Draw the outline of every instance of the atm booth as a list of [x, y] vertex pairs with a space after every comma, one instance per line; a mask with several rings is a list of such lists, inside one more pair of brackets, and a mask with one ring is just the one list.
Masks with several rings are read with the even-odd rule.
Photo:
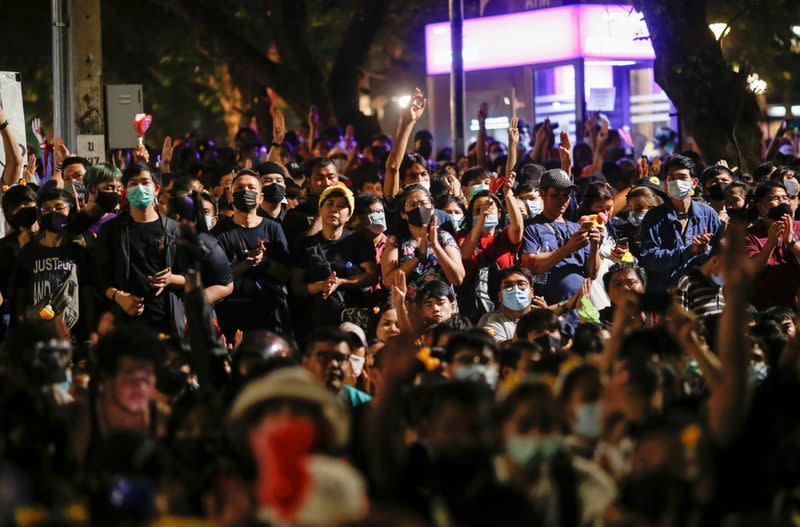
[[[529, 124], [538, 123], [547, 118], [558, 125], [556, 132], [567, 129], [574, 144], [588, 111], [601, 111], [609, 120], [612, 128], [619, 129], [630, 138], [637, 154], [648, 153], [654, 148], [651, 141], [656, 128], [666, 125], [677, 131], [676, 111], [668, 98], [655, 81], [652, 67], [655, 56], [642, 15], [630, 6], [587, 4], [559, 7], [465, 20], [463, 27], [463, 55], [465, 74], [465, 137], [467, 144], [475, 140], [478, 128], [477, 112], [482, 100], [489, 104], [488, 134], [505, 143], [507, 139], [506, 129], [514, 109], [518, 117]], [[428, 111], [429, 125], [439, 148], [451, 145], [449, 77], [451, 65], [450, 25], [445, 22], [428, 24], [425, 29]]]

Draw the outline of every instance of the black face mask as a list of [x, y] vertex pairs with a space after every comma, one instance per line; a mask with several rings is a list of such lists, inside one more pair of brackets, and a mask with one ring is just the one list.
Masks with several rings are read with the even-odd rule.
[[257, 193], [252, 190], [240, 190], [233, 193], [233, 206], [237, 209], [243, 212], [251, 212], [257, 205]]
[[120, 194], [114, 191], [101, 191], [97, 193], [95, 200], [98, 207], [104, 212], [108, 213], [113, 211], [117, 208], [121, 201], [121, 197]]
[[29, 228], [36, 222], [37, 216], [37, 211], [36, 207], [25, 207], [16, 212], [10, 219], [11, 224], [17, 227]]
[[724, 199], [724, 193], [729, 185], [728, 183], [718, 182], [711, 185], [708, 190], [707, 198], [710, 200], [715, 200], [719, 201]]
[[420, 227], [427, 226], [430, 222], [433, 216], [433, 210], [431, 209], [420, 207], [418, 207], [408, 212], [407, 211], [408, 219], [408, 223], [413, 226]]
[[64, 231], [68, 224], [68, 217], [56, 212], [51, 212], [40, 216], [39, 223], [41, 227], [50, 232], [56, 233], [60, 233]]
[[170, 364], [159, 367], [156, 373], [156, 388], [161, 392], [172, 397], [179, 394], [188, 386], [188, 374], [181, 370], [180, 366], [175, 364]]
[[561, 344], [561, 339], [560, 335], [547, 334], [535, 339], [535, 342], [542, 346], [544, 353], [556, 353], [560, 350]]
[[747, 219], [747, 209], [743, 208], [741, 209], [726, 209], [727, 214], [732, 221], [742, 222]]
[[776, 221], [782, 219], [784, 214], [788, 214], [791, 215], [791, 208], [788, 204], [784, 203], [770, 208], [768, 211], [768, 218]]
[[283, 186], [276, 183], [264, 187], [262, 192], [265, 200], [269, 202], [274, 204], [278, 204], [282, 202], [286, 195], [286, 188]]

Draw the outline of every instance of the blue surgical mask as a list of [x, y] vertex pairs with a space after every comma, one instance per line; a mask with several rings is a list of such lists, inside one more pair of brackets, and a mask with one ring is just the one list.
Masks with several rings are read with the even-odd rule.
[[643, 211], [633, 212], [633, 211], [629, 213], [628, 220], [633, 226], [638, 227], [640, 226], [647, 212], [648, 211]]
[[144, 185], [135, 185], [137, 186], [127, 188], [126, 196], [129, 203], [132, 207], [142, 210], [147, 208], [154, 202], [154, 191], [151, 187]]
[[540, 200], [526, 200], [526, 203], [530, 212], [530, 217], [533, 217], [541, 213], [543, 209], [543, 202]]
[[691, 181], [677, 180], [672, 180], [668, 182], [668, 192], [671, 198], [681, 200], [689, 196], [692, 190], [693, 186]]
[[482, 191], [488, 191], [490, 187], [486, 184], [481, 183], [479, 184], [473, 185], [469, 187], [469, 199], [472, 199], [473, 196], [478, 193]]
[[579, 436], [589, 439], [595, 439], [599, 437], [602, 426], [602, 407], [598, 401], [593, 403], [581, 403], [576, 406], [576, 421], [574, 431]]
[[710, 277], [713, 282], [719, 286], [724, 286], [724, 276], [722, 275], [713, 275], [713, 273]]
[[536, 461], [541, 462], [549, 462], [559, 450], [561, 441], [558, 436], [552, 436], [533, 438], [526, 436], [517, 435], [506, 438], [505, 452], [511, 460], [518, 465], [523, 466], [528, 465], [532, 462]]
[[529, 291], [528, 289], [523, 290], [516, 286], [502, 291], [502, 304], [507, 308], [514, 311], [519, 311], [528, 307], [531, 302]]
[[[499, 223], [499, 219], [497, 215], [490, 215], [485, 218], [484, 223], [482, 229], [485, 233], [497, 227]], [[477, 224], [480, 220], [480, 216], [473, 216], [473, 225]]]
[[465, 218], [463, 215], [449, 214], [449, 217], [451, 222], [454, 226], [456, 230], [460, 230], [463, 228], [464, 218]]
[[499, 374], [497, 369], [481, 364], [476, 364], [476, 365], [456, 367], [455, 374], [456, 379], [477, 382], [482, 382], [487, 384], [494, 389], [497, 384]]

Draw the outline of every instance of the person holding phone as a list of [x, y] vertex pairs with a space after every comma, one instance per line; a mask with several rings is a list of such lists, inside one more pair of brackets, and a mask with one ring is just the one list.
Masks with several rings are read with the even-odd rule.
[[416, 291], [431, 280], [441, 280], [453, 286], [460, 286], [464, 279], [465, 272], [458, 244], [450, 234], [440, 229], [434, 216], [433, 199], [429, 191], [421, 185], [414, 184], [406, 188], [400, 198], [402, 206], [401, 218], [402, 222], [397, 235], [389, 237], [381, 258], [381, 268], [384, 283], [393, 283], [398, 272], [406, 273], [408, 291], [406, 297], [408, 301], [413, 301]]
[[543, 295], [548, 305], [555, 304], [568, 299], [579, 291], [586, 278], [596, 278], [600, 265], [599, 247], [602, 237], [600, 230], [590, 223], [582, 225], [566, 220], [564, 216], [576, 187], [564, 170], [554, 169], [544, 173], [540, 183], [540, 190], [543, 200], [543, 209], [541, 214], [527, 221], [525, 225], [521, 252], [523, 265], [534, 273], [536, 290]]
[[126, 319], [139, 318], [158, 331], [169, 334], [182, 335], [184, 326], [184, 311], [178, 293], [185, 283], [185, 278], [173, 269], [179, 233], [178, 223], [158, 211], [156, 197], [162, 188], [160, 174], [151, 171], [147, 165], [137, 162], [123, 172], [122, 182], [130, 210], [117, 216], [103, 225], [99, 233], [95, 250], [95, 262], [98, 290], [112, 305], [116, 316]]

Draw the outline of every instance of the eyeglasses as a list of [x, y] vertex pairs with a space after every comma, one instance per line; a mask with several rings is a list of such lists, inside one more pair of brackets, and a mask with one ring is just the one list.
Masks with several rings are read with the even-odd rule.
[[348, 355], [340, 352], [334, 351], [320, 351], [316, 353], [316, 359], [322, 364], [328, 364], [331, 362], [336, 361], [342, 363], [348, 359]]
[[509, 290], [516, 286], [520, 289], [525, 290], [530, 286], [529, 282], [525, 280], [520, 280], [516, 281], [506, 281], [502, 282], [501, 287], [503, 289]]
[[432, 202], [426, 199], [424, 200], [406, 202], [406, 207], [410, 207], [412, 209], [419, 207], [427, 208], [431, 206]]
[[46, 214], [52, 212], [56, 212], [62, 214], [67, 214], [69, 211], [69, 206], [65, 205], [58, 205], [56, 206], [48, 206], [39, 208], [39, 210], [42, 214]]

